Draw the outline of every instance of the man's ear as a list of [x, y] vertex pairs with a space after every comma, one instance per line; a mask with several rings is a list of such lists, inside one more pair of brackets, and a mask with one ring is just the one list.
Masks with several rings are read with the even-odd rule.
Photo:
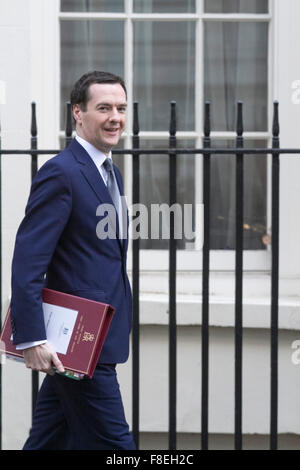
[[73, 107], [73, 117], [76, 123], [80, 125], [81, 123], [81, 117], [82, 111], [79, 105], [78, 104], [74, 104]]

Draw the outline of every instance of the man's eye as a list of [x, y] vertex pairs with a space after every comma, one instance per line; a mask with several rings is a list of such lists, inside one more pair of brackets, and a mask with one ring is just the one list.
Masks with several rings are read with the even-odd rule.
[[98, 108], [98, 110], [104, 112], [102, 111], [107, 111], [108, 109], [108, 107], [106, 106], [102, 106]]
[[125, 113], [126, 111], [126, 107], [122, 107], [118, 109], [120, 113]]

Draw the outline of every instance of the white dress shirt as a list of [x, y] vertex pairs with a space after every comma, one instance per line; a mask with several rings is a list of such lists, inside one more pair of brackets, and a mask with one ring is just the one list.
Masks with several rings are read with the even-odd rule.
[[[103, 165], [104, 162], [107, 157], [111, 158], [111, 151], [108, 156], [100, 151], [94, 146], [88, 142], [84, 139], [77, 135], [75, 137], [78, 142], [79, 142], [89, 155], [92, 159], [96, 166], [105, 184], [107, 184], [107, 173]], [[21, 343], [15, 346], [17, 350], [21, 350], [36, 346], [43, 344], [47, 342], [46, 338], [45, 340], [41, 340], [37, 341]]]
[[82, 145], [93, 161], [98, 169], [106, 185], [107, 183], [107, 173], [103, 165], [104, 162], [107, 157], [111, 159], [112, 159], [111, 153], [110, 151], [108, 155], [106, 155], [100, 151], [94, 146], [88, 142], [84, 139], [77, 135], [75, 136], [76, 140]]

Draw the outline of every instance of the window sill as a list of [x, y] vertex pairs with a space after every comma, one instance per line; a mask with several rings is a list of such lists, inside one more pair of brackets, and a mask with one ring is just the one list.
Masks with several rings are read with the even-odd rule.
[[[140, 295], [140, 323], [143, 325], [168, 325], [169, 321], [168, 306], [168, 297], [166, 294], [150, 293]], [[243, 328], [255, 328], [270, 329], [270, 313], [271, 311], [270, 300], [266, 298], [245, 298], [243, 302]], [[200, 295], [178, 295], [176, 312], [177, 322], [178, 326], [202, 326], [202, 300]], [[223, 297], [211, 296], [209, 307], [209, 322], [210, 326], [221, 327], [235, 327], [235, 306], [234, 299]], [[290, 330], [300, 330], [300, 297], [291, 297], [281, 298], [279, 302], [279, 329]]]

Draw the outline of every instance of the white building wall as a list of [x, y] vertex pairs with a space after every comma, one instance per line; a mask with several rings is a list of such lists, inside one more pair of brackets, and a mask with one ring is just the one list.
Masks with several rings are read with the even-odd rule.
[[[141, 330], [141, 345], [140, 428], [142, 432], [168, 432], [168, 331], [166, 326], [142, 325]], [[243, 361], [243, 434], [268, 434], [270, 430], [270, 363], [269, 330], [246, 328], [244, 332]], [[234, 328], [210, 327], [209, 429], [210, 434], [234, 434]], [[178, 328], [177, 411], [177, 430], [181, 433], [199, 433], [201, 426], [200, 422], [201, 412], [201, 328], [187, 325]], [[294, 365], [291, 360], [292, 351], [291, 344], [296, 339], [300, 339], [300, 335], [292, 331], [281, 331], [279, 353], [279, 425], [278, 430], [279, 434], [293, 433], [300, 434], [300, 421], [294, 418], [300, 414], [299, 392], [300, 384], [299, 366]], [[124, 385], [131, 376], [131, 362], [118, 367], [120, 379], [124, 389], [124, 398], [129, 421], [131, 417], [131, 397]]]
[[[28, 3], [15, 0], [9, 2], [0, 2], [0, 78], [5, 84], [5, 104], [0, 104], [1, 134], [2, 146], [8, 149], [18, 147], [28, 148], [29, 144], [30, 120], [30, 84], [31, 80], [30, 69], [30, 36]], [[29, 157], [15, 156], [2, 156], [2, 247], [3, 305], [2, 314], [6, 313], [10, 291], [10, 278], [9, 274], [14, 240], [17, 228], [23, 216], [30, 185], [30, 164]], [[25, 367], [17, 368], [3, 365], [3, 402], [2, 406], [3, 416], [3, 448], [19, 448], [27, 431], [25, 423], [29, 422], [31, 412], [28, 406], [31, 400], [29, 375]]]
[[[293, 103], [293, 90], [292, 85], [295, 81], [300, 79], [300, 53], [297, 44], [299, 44], [299, 34], [300, 4], [295, 0], [287, 3], [276, 1], [276, 34], [275, 41], [277, 54], [274, 63], [274, 75], [276, 83], [275, 90], [275, 98], [279, 100], [280, 106], [280, 124], [281, 146], [299, 148], [300, 104]], [[297, 210], [300, 193], [298, 176], [300, 172], [300, 157], [286, 155], [281, 157], [281, 171], [280, 204], [281, 215], [280, 226], [280, 274], [282, 279], [300, 279], [300, 247], [298, 242], [300, 231], [300, 222]], [[299, 296], [300, 291], [300, 282], [293, 295]]]

